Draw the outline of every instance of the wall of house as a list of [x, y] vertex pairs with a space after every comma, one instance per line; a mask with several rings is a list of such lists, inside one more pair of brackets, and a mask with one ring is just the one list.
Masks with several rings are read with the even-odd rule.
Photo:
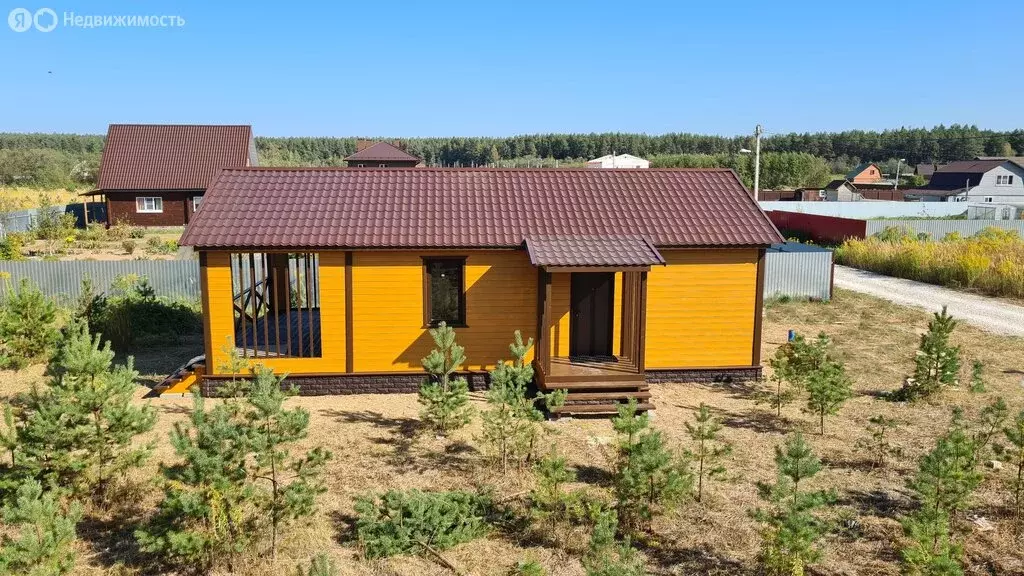
[[[983, 174], [977, 186], [971, 188], [968, 193], [968, 202], [987, 202], [989, 197], [993, 203], [1024, 203], [1024, 168], [1008, 162], [1002, 166], [997, 167]], [[1013, 176], [1013, 183], [1009, 185], [997, 185], [997, 176]]]
[[[415, 160], [403, 161], [398, 160], [378, 161], [362, 160], [364, 161], [347, 161], [348, 167], [359, 167], [376, 168], [380, 167], [393, 168], [407, 168], [416, 167], [419, 161]], [[382, 164], [385, 166], [380, 166]]]
[[[121, 222], [132, 224], [138, 226], [182, 226], [188, 223], [193, 213], [192, 200], [193, 196], [201, 196], [203, 192], [189, 191], [166, 191], [162, 192], [152, 191], [134, 191], [130, 192], [107, 192], [108, 223], [112, 225]], [[158, 196], [163, 198], [163, 212], [157, 213], [137, 213], [136, 198]]]
[[860, 183], [868, 183], [877, 182], [883, 179], [880, 169], [875, 165], [870, 165], [861, 172], [856, 175], [851, 181], [855, 184]]
[[752, 361], [755, 311], [757, 299], [757, 272], [758, 250], [660, 250], [668, 265], [654, 268], [648, 273], [648, 291], [646, 341], [646, 365], [648, 369], [721, 367], [726, 366], [750, 366]]

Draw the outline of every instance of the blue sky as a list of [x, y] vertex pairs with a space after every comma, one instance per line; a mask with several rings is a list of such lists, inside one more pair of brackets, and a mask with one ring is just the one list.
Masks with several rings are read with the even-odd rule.
[[75, 28], [61, 25], [51, 32], [15, 32], [0, 21], [0, 131], [101, 133], [112, 122], [248, 123], [262, 136], [497, 136], [543, 132], [690, 132], [731, 135], [750, 132], [758, 122], [774, 133], [967, 123], [998, 130], [1024, 127], [1024, 76], [1013, 69], [1020, 46], [1016, 27], [1024, 18], [1024, 1], [994, 0], [981, 4], [948, 1], [842, 2], [802, 1], [538, 2], [311, 1], [307, 2], [4, 0], [4, 20], [13, 8], [51, 8], [59, 15], [181, 15], [186, 25], [166, 28]]

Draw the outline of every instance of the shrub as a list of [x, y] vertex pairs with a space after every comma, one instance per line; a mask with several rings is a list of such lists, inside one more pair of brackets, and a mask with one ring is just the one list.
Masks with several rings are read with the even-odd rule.
[[107, 228], [106, 233], [107, 237], [112, 240], [123, 240], [137, 237], [133, 232], [138, 229], [135, 226], [123, 220], [119, 220]]
[[1013, 506], [1013, 515], [1016, 529], [1019, 531], [1021, 523], [1024, 519], [1024, 411], [1020, 411], [1016, 416], [1012, 424], [1003, 430], [1003, 434], [1010, 445], [1009, 449], [1003, 450], [1003, 455], [1013, 467], [1014, 477], [1010, 484]]
[[63, 249], [68, 242], [74, 240], [76, 219], [72, 214], [65, 213], [63, 209], [53, 205], [53, 199], [45, 195], [40, 195], [37, 213], [33, 224], [32, 231], [36, 238], [45, 242], [48, 255], [52, 255], [56, 252]]
[[56, 576], [69, 573], [74, 567], [75, 559], [74, 542], [76, 538], [76, 525], [81, 517], [81, 507], [77, 504], [71, 504], [65, 512], [53, 494], [44, 493], [41, 484], [35, 481], [27, 481], [18, 488], [15, 500], [1, 511], [5, 526], [19, 529], [16, 538], [6, 534], [0, 540], [0, 569], [4, 574], [34, 576]]
[[0, 260], [12, 261], [23, 260], [24, 236], [18, 233], [8, 233], [0, 242]]
[[316, 555], [312, 560], [308, 569], [306, 569], [300, 564], [296, 570], [296, 576], [340, 576], [340, 571], [336, 562], [328, 555], [322, 553]]
[[357, 535], [365, 555], [370, 558], [375, 558], [422, 552], [427, 546], [441, 550], [482, 537], [489, 530], [485, 520], [493, 506], [489, 495], [462, 491], [442, 492], [422, 492], [418, 490], [404, 491], [389, 491], [380, 496], [361, 496], [356, 498], [355, 509], [358, 516], [356, 524]]
[[8, 280], [6, 286], [7, 296], [0, 305], [0, 367], [20, 369], [32, 362], [45, 358], [58, 337], [56, 305], [27, 279], [23, 279], [15, 289]]
[[146, 242], [147, 252], [154, 254], [174, 254], [179, 248], [176, 240], [163, 240], [154, 236], [150, 236]]
[[127, 239], [122, 242], [122, 247], [126, 254], [131, 255], [133, 254], [136, 248], [136, 241], [129, 239]]
[[419, 391], [419, 402], [423, 406], [420, 417], [439, 434], [447, 434], [468, 424], [472, 417], [472, 409], [469, 403], [468, 383], [464, 377], [452, 377], [459, 366], [465, 362], [464, 348], [455, 343], [455, 330], [442, 322], [438, 327], [428, 331], [437, 346], [421, 362], [428, 374]]
[[90, 316], [90, 328], [110, 339], [115, 349], [124, 351], [137, 346], [179, 341], [182, 333], [193, 330], [202, 325], [196, 304], [184, 301], [157, 297], [145, 278], [132, 275], [117, 277], [111, 287], [111, 296], [95, 296], [88, 307]]
[[897, 430], [898, 421], [880, 414], [869, 418], [866, 428], [870, 438], [857, 441], [857, 447], [869, 453], [873, 467], [883, 467], [887, 457], [898, 457], [902, 455], [902, 449], [892, 444], [891, 435]]

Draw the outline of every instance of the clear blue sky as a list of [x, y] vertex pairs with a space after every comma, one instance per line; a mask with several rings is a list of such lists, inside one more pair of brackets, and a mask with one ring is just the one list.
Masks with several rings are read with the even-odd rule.
[[[274, 2], [185, 1], [5, 0], [0, 33], [0, 131], [102, 133], [111, 122], [248, 123], [261, 135], [470, 136], [554, 132], [689, 132], [731, 135], [750, 132], [759, 121], [769, 133], [885, 128], [960, 123], [995, 129], [1024, 128], [1024, 76], [1018, 69], [1024, 1], [992, 0], [983, 4], [940, 0], [875, 2], [676, 0], [668, 2], [605, 1], [429, 2], [419, 0]], [[172, 28], [57, 28], [50, 32], [14, 32], [5, 22], [14, 7], [100, 15], [181, 15], [186, 25]]]

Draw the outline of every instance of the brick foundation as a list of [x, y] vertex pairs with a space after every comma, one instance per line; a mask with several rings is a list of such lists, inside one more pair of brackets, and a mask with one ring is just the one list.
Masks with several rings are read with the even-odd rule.
[[[299, 375], [286, 377], [284, 384], [297, 386], [301, 396], [368, 394], [417, 393], [424, 378], [424, 373], [395, 373], [391, 374], [348, 374], [305, 376]], [[467, 379], [471, 391], [485, 390], [488, 386], [486, 373], [478, 372], [469, 372], [460, 375]], [[217, 388], [226, 379], [207, 377], [202, 380], [201, 394], [206, 397], [215, 396]]]
[[746, 382], [753, 381], [761, 377], [762, 369], [759, 365], [755, 367], [725, 368], [719, 369], [671, 369], [667, 370], [647, 369], [645, 373], [646, 381], [650, 383], [718, 383]]

